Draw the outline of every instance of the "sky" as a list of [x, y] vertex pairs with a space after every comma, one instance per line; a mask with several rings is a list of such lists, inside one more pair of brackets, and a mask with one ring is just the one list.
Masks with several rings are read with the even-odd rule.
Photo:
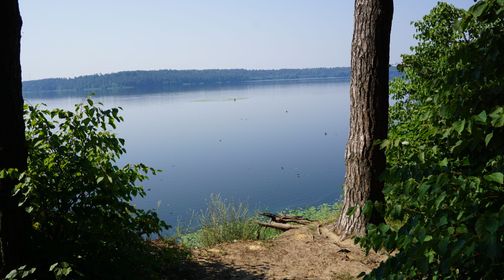
[[[21, 61], [23, 80], [29, 80], [56, 77], [73, 77], [82, 75], [130, 70], [242, 68], [249, 69], [269, 69], [349, 66], [353, 21], [353, 0], [125, 0], [19, 0], [23, 20]], [[413, 38], [414, 30], [410, 23], [421, 18], [437, 3], [433, 0], [395, 0], [391, 44], [390, 63], [401, 62], [400, 54], [407, 53], [415, 42]], [[466, 8], [473, 4], [473, 0], [449, 0], [454, 6]]]

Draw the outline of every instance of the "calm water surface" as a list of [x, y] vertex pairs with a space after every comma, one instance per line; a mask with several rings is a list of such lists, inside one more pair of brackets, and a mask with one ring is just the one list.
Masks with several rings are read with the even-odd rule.
[[[192, 213], [205, 207], [210, 194], [220, 194], [227, 199], [245, 202], [252, 208], [259, 208], [274, 211], [336, 201], [341, 197], [344, 167], [344, 148], [347, 137], [349, 109], [349, 83], [326, 82], [322, 83], [247, 86], [224, 89], [214, 89], [176, 93], [145, 94], [94, 98], [109, 107], [122, 105], [125, 122], [120, 125], [118, 135], [126, 140], [127, 155], [120, 162], [141, 162], [164, 171], [143, 184], [150, 190], [146, 199], [138, 199], [134, 202], [142, 208], [157, 209], [161, 217], [171, 224], [176, 224], [178, 218], [187, 219]], [[30, 103], [45, 102], [51, 107], [71, 108], [73, 104], [84, 100], [79, 98], [31, 99]]]

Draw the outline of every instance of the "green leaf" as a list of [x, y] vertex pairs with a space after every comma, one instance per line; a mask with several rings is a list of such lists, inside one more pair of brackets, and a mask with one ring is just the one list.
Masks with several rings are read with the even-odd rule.
[[451, 235], [455, 232], [455, 228], [453, 227], [448, 227], [447, 231], [449, 235]]
[[493, 136], [493, 133], [490, 133], [486, 135], [485, 140], [485, 146], [489, 146], [488, 145], [491, 140]]
[[445, 157], [443, 160], [438, 163], [440, 167], [447, 167], [448, 165], [448, 159]]
[[500, 127], [504, 126], [504, 109], [503, 107], [499, 107], [493, 111], [490, 115], [490, 116], [492, 119], [491, 124], [495, 127]]
[[49, 271], [53, 271], [58, 265], [60, 263], [56, 263], [52, 264], [49, 268]]
[[453, 127], [456, 132], [460, 135], [464, 129], [465, 125], [465, 120], [461, 120], [463, 121], [458, 121], [453, 124]]
[[504, 109], [503, 107], [497, 107], [495, 110], [490, 113], [490, 117], [493, 119], [499, 118], [499, 116], [503, 113]]
[[402, 217], [402, 206], [399, 204], [395, 204], [392, 209], [391, 214], [390, 214], [392, 218], [397, 219], [401, 219]]
[[378, 225], [380, 232], [384, 234], [388, 232], [390, 228], [387, 224], [382, 224], [384, 223], [380, 224], [379, 227]]
[[420, 153], [419, 151], [418, 157], [421, 163], [425, 163], [425, 154], [422, 150]]
[[103, 181], [104, 177], [102, 175], [100, 178], [99, 176], [96, 180], [97, 185], [98, 184], [102, 181]]
[[437, 210], [446, 197], [447, 196], [446, 193], [441, 193], [437, 198], [435, 201], [435, 206]]
[[437, 224], [439, 226], [443, 226], [447, 224], [448, 224], [448, 219], [446, 214], [445, 214], [441, 216]]
[[428, 190], [430, 189], [431, 185], [425, 182], [426, 183], [421, 184], [419, 188], [419, 196], [421, 196], [425, 195]]
[[15, 277], [16, 277], [18, 273], [17, 274], [17, 270], [12, 270], [5, 276], [7, 280], [8, 279], [15, 279]]
[[371, 201], [366, 201], [366, 202], [363, 208], [363, 212], [364, 216], [368, 218], [372, 216], [371, 215], [373, 210], [373, 202]]
[[500, 172], [494, 172], [494, 173], [487, 175], [484, 176], [484, 179], [491, 182], [495, 182], [500, 184], [504, 184], [504, 174]]
[[475, 5], [472, 7], [471, 7], [470, 11], [473, 16], [477, 17], [481, 16], [486, 9], [487, 9], [488, 5], [489, 4], [485, 1], [480, 1]]
[[486, 123], [487, 119], [487, 115], [485, 111], [483, 111], [479, 114], [474, 116], [474, 120], [479, 122], [482, 123]]
[[460, 224], [462, 225], [457, 226], [457, 229], [456, 227], [455, 233], [460, 234], [464, 234], [468, 232], [467, 226], [464, 224]]

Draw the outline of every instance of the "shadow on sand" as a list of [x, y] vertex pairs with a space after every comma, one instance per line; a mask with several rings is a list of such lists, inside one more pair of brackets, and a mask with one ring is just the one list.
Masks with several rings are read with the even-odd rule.
[[245, 270], [227, 265], [219, 262], [199, 261], [200, 262], [192, 261], [187, 261], [179, 267], [178, 271], [173, 275], [168, 276], [166, 279], [182, 280], [228, 280], [226, 279], [235, 280], [261, 280], [266, 279], [265, 273], [267, 268], [265, 267], [258, 267], [252, 271], [248, 270]]

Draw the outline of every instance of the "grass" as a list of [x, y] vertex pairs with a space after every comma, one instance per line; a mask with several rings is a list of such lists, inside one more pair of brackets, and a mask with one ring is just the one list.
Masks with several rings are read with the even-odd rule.
[[[275, 229], [259, 226], [256, 221], [265, 219], [256, 213], [251, 214], [247, 206], [242, 203], [237, 203], [223, 199], [220, 195], [213, 194], [210, 197], [207, 209], [196, 215], [195, 215], [201, 227], [195, 231], [188, 231], [189, 226], [185, 227], [177, 226], [177, 238], [185, 247], [208, 247], [227, 242], [232, 242], [238, 240], [266, 240], [271, 239], [279, 235], [281, 231]], [[340, 207], [339, 203], [333, 204], [323, 204], [319, 206], [281, 211], [280, 213], [284, 214], [302, 216], [311, 220], [316, 220], [324, 223], [332, 221], [336, 219], [339, 213]]]
[[222, 243], [238, 240], [263, 240], [270, 239], [281, 233], [280, 231], [273, 229], [261, 227], [256, 223], [257, 215], [251, 215], [248, 207], [244, 204], [225, 200], [219, 195], [212, 194], [209, 200], [207, 209], [195, 216], [199, 223], [201, 228], [192, 232], [184, 232], [181, 227], [177, 227], [177, 235], [182, 244], [188, 247], [207, 247]]

